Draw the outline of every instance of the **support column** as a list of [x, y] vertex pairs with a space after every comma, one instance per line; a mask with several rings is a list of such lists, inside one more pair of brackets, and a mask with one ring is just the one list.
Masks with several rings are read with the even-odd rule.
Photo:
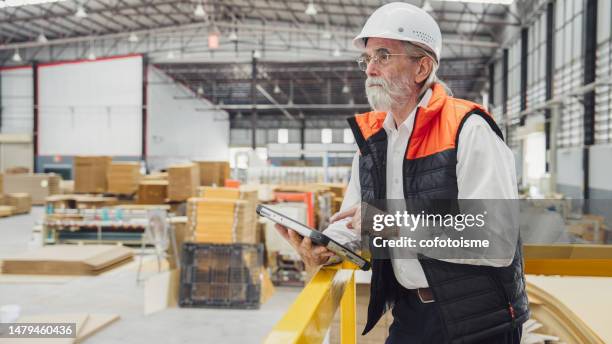
[[[546, 53], [545, 57], [546, 61], [545, 66], [545, 96], [547, 101], [553, 98], [553, 81], [554, 59], [554, 2], [548, 2], [546, 10], [546, 36], [545, 49]], [[545, 109], [545, 145], [548, 156], [546, 163], [545, 171], [548, 172], [556, 173], [556, 171], [551, 171], [551, 162], [557, 158], [550, 155], [553, 154], [551, 147], [551, 109]]]
[[33, 130], [32, 134], [33, 150], [33, 172], [38, 172], [38, 154], [39, 150], [38, 143], [39, 119], [39, 103], [38, 80], [38, 63], [34, 62], [32, 65], [33, 83]]
[[252, 51], [252, 62], [251, 85], [250, 92], [252, 109], [251, 112], [251, 121], [252, 139], [251, 146], [254, 151], [257, 146], [256, 136], [257, 130], [257, 120], [256, 97], [256, 90], [257, 68], [257, 60], [255, 57], [255, 51]]
[[[520, 72], [520, 112], [526, 110], [527, 106], [527, 98], [528, 76], [528, 28], [526, 27], [521, 30], [521, 49]], [[522, 126], [525, 124], [526, 116], [522, 115], [520, 119], [520, 125]]]
[[[584, 20], [585, 24], [584, 41], [584, 86], [593, 83], [596, 79], [596, 59], [597, 37], [597, 0], [586, 0], [585, 7], [585, 15]], [[584, 121], [583, 125], [584, 131], [583, 174], [583, 198], [586, 199], [590, 198], [590, 183], [589, 174], [590, 146], [594, 145], [595, 121], [595, 88], [584, 95]]]

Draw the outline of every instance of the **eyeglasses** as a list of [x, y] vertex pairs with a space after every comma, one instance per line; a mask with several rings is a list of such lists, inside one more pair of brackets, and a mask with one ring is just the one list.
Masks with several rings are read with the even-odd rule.
[[388, 64], [389, 60], [390, 60], [391, 56], [408, 56], [412, 59], [419, 59], [425, 56], [415, 56], [407, 54], [392, 54], [385, 50], [381, 50], [375, 52], [374, 56], [370, 56], [366, 54], [364, 54], [357, 58], [356, 61], [360, 70], [365, 72], [370, 62], [374, 62], [380, 65], [384, 65]]

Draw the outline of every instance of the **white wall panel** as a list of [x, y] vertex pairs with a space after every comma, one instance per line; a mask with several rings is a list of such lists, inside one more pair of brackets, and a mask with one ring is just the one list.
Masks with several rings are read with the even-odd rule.
[[148, 151], [147, 160], [156, 167], [163, 167], [171, 162], [194, 159], [215, 160], [229, 160], [229, 120], [227, 112], [220, 110], [197, 110], [212, 105], [209, 101], [202, 99], [196, 99], [194, 94], [182, 85], [176, 83], [159, 69], [151, 66], [148, 72], [148, 93], [147, 97], [148, 119], [147, 141]]
[[34, 89], [32, 67], [26, 67], [12, 68], [8, 68], [0, 69], [0, 82], [2, 114], [2, 125], [0, 129], [0, 133], [32, 133], [33, 123], [33, 93]]
[[39, 155], [108, 155], [137, 156], [141, 155], [142, 109], [142, 58], [138, 56], [43, 65], [39, 66], [39, 120], [40, 126]]

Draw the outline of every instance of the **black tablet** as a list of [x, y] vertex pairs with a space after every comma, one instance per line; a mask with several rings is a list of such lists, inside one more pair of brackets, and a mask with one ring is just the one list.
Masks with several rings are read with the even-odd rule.
[[258, 215], [264, 217], [295, 231], [303, 237], [309, 237], [315, 244], [324, 246], [341, 257], [342, 257], [354, 263], [362, 270], [366, 271], [370, 269], [370, 264], [367, 260], [320, 232], [312, 229], [307, 226], [273, 210], [270, 208], [263, 205], [258, 205], [256, 210]]

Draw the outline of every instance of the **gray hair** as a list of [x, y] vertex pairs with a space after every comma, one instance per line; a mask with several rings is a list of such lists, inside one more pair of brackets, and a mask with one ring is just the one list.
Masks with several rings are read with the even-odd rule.
[[451, 96], [453, 95], [452, 91], [445, 82], [438, 78], [437, 73], [439, 67], [439, 63], [434, 54], [430, 50], [425, 47], [421, 45], [409, 42], [404, 42], [405, 47], [407, 52], [410, 56], [424, 56], [430, 58], [432, 62], [432, 69], [427, 79], [423, 82], [421, 84], [418, 98], [420, 99], [425, 93], [434, 83], [438, 83], [446, 90], [447, 94]]

